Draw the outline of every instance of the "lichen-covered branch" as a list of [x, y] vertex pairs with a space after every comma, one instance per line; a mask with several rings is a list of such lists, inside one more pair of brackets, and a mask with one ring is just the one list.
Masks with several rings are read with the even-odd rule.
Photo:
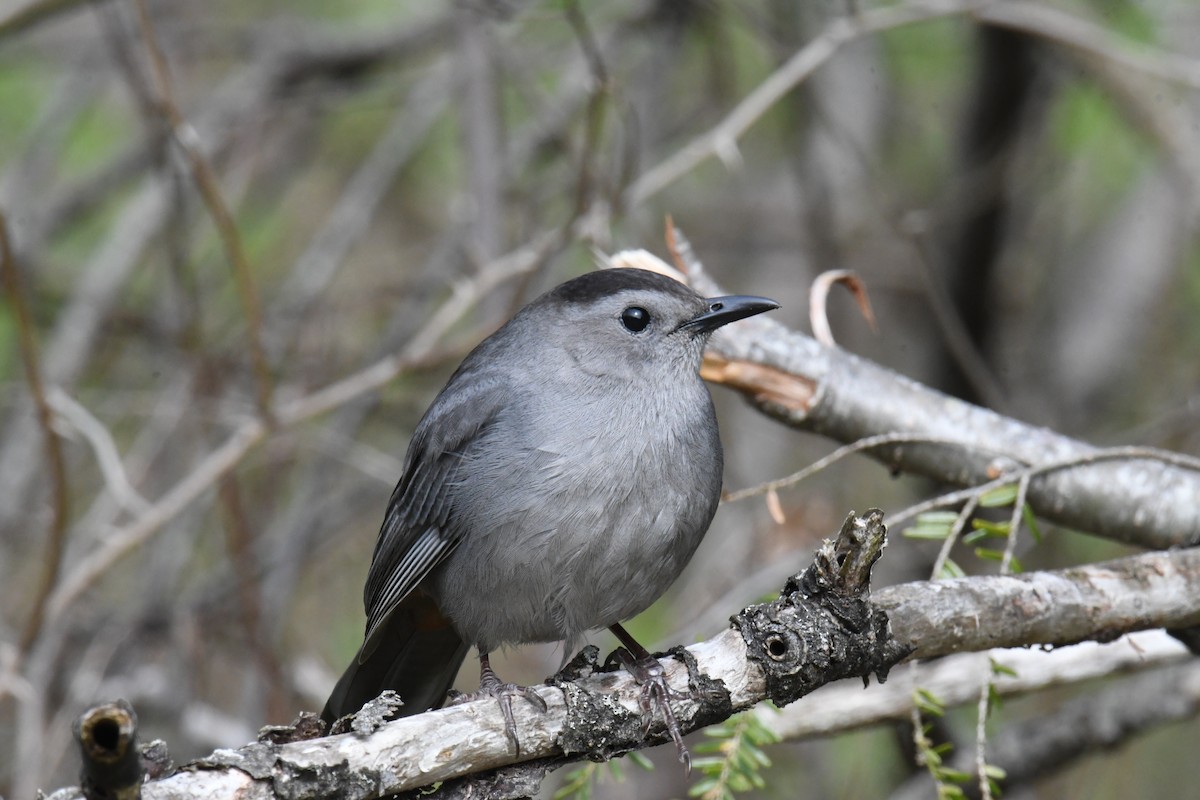
[[[824, 544], [810, 568], [789, 580], [778, 600], [740, 612], [731, 627], [704, 642], [674, 651], [663, 660], [668, 681], [676, 691], [689, 691], [691, 699], [672, 703], [683, 731], [695, 730], [768, 698], [784, 705], [834, 679], [885, 672], [909, 651], [926, 658], [965, 650], [1110, 639], [1132, 629], [1191, 626], [1200, 621], [1200, 550], [1184, 550], [1131, 557], [1088, 567], [1010, 577], [910, 583], [868, 593], [867, 576], [884, 543], [880, 511], [848, 519], [837, 541]], [[604, 758], [666, 741], [666, 732], [656, 723], [645, 737], [637, 684], [626, 671], [606, 671], [590, 647], [553, 683], [535, 688], [549, 707], [543, 715], [524, 703], [513, 706], [525, 761], [515, 765], [498, 705], [486, 699], [377, 725], [372, 716], [380, 707], [363, 710], [358, 732], [279, 744], [279, 736], [235, 750], [222, 750], [168, 778], [142, 787], [145, 798], [186, 797], [194, 793], [251, 798], [339, 796], [370, 798], [444, 782], [445, 796], [526, 797], [548, 771], [578, 758]]]
[[1200, 548], [1150, 553], [1065, 570], [908, 583], [877, 590], [872, 600], [888, 613], [896, 639], [913, 647], [915, 657], [928, 658], [956, 652], [1029, 645], [1066, 645], [1087, 640], [1110, 641], [1127, 632], [1151, 628], [1187, 627], [1200, 623]]

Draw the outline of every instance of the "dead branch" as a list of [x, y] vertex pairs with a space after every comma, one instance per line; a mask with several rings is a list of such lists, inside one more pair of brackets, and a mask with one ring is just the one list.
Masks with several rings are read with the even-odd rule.
[[[923, 658], [999, 646], [1056, 645], [1093, 639], [1104, 642], [1134, 629], [1189, 626], [1200, 622], [1200, 549], [1153, 553], [1080, 568], [1005, 577], [910, 583], [869, 593], [865, 580], [883, 542], [882, 514], [849, 518], [837, 542], [825, 542], [811, 568], [790, 580], [776, 602], [750, 607], [734, 617], [730, 628], [703, 643], [673, 650], [663, 665], [673, 689], [690, 692], [691, 699], [677, 703], [676, 714], [685, 732], [714, 723], [767, 698], [784, 705], [833, 680], [876, 673], [885, 677], [890, 666], [910, 652]], [[362, 731], [282, 744], [256, 743], [234, 751], [220, 751], [166, 779], [145, 784], [145, 798], [192, 796], [202, 792], [212, 796], [277, 797], [340, 796], [370, 798], [470, 776], [475, 791], [486, 785], [496, 790], [489, 797], [526, 796], [531, 778], [579, 757], [605, 758], [666, 741], [667, 733], [658, 726], [644, 737], [637, 684], [625, 671], [604, 671], [591, 648], [567, 667], [568, 679], [536, 688], [550, 708], [544, 715], [520, 704], [514, 709], [525, 763], [514, 765], [500, 710], [490, 699], [438, 710], [376, 726], [365, 721], [381, 711], [376, 705], [359, 714]], [[507, 771], [474, 777], [502, 766]], [[58, 800], [78, 795], [55, 793]]]

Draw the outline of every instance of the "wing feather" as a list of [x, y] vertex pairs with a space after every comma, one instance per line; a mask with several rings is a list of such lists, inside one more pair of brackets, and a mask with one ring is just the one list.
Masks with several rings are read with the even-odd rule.
[[457, 546], [463, 531], [455, 525], [454, 490], [461, 467], [495, 423], [510, 395], [502, 382], [485, 380], [465, 362], [435, 401], [417, 427], [406, 458], [404, 472], [392, 494], [376, 546], [363, 595], [368, 619], [365, 644], [359, 658], [367, 657], [374, 648], [372, 635], [383, 630], [386, 618], [417, 585]]

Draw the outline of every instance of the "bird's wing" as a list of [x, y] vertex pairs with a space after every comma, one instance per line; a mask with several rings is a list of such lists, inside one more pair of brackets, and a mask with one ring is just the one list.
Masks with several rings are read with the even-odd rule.
[[375, 549], [363, 597], [368, 619], [362, 658], [374, 649], [372, 636], [383, 629], [385, 619], [431, 570], [456, 547], [463, 533], [455, 523], [454, 490], [461, 466], [495, 423], [509, 397], [504, 384], [490, 381], [468, 369], [460, 369], [435, 401], [414, 433], [401, 479], [393, 491]]

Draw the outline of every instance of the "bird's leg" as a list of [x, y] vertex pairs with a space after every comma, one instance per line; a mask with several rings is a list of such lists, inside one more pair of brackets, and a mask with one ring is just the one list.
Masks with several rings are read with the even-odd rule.
[[513, 696], [521, 696], [542, 712], [548, 711], [546, 701], [531, 688], [502, 681], [491, 667], [488, 653], [481, 651], [479, 655], [480, 665], [480, 682], [478, 691], [470, 693], [452, 693], [449, 703], [455, 705], [480, 699], [484, 697], [494, 697], [498, 701], [505, 720], [505, 733], [518, 757], [521, 752], [516, 730], [516, 725], [511, 706]]
[[623, 646], [616, 651], [616, 655], [626, 670], [634, 676], [641, 688], [640, 705], [644, 718], [644, 735], [648, 733], [654, 718], [655, 706], [660, 711], [668, 733], [676, 746], [679, 759], [690, 773], [691, 762], [690, 755], [683, 741], [679, 725], [670, 705], [670, 699], [688, 699], [691, 695], [673, 690], [667, 683], [662, 663], [632, 637], [619, 623], [608, 627]]

